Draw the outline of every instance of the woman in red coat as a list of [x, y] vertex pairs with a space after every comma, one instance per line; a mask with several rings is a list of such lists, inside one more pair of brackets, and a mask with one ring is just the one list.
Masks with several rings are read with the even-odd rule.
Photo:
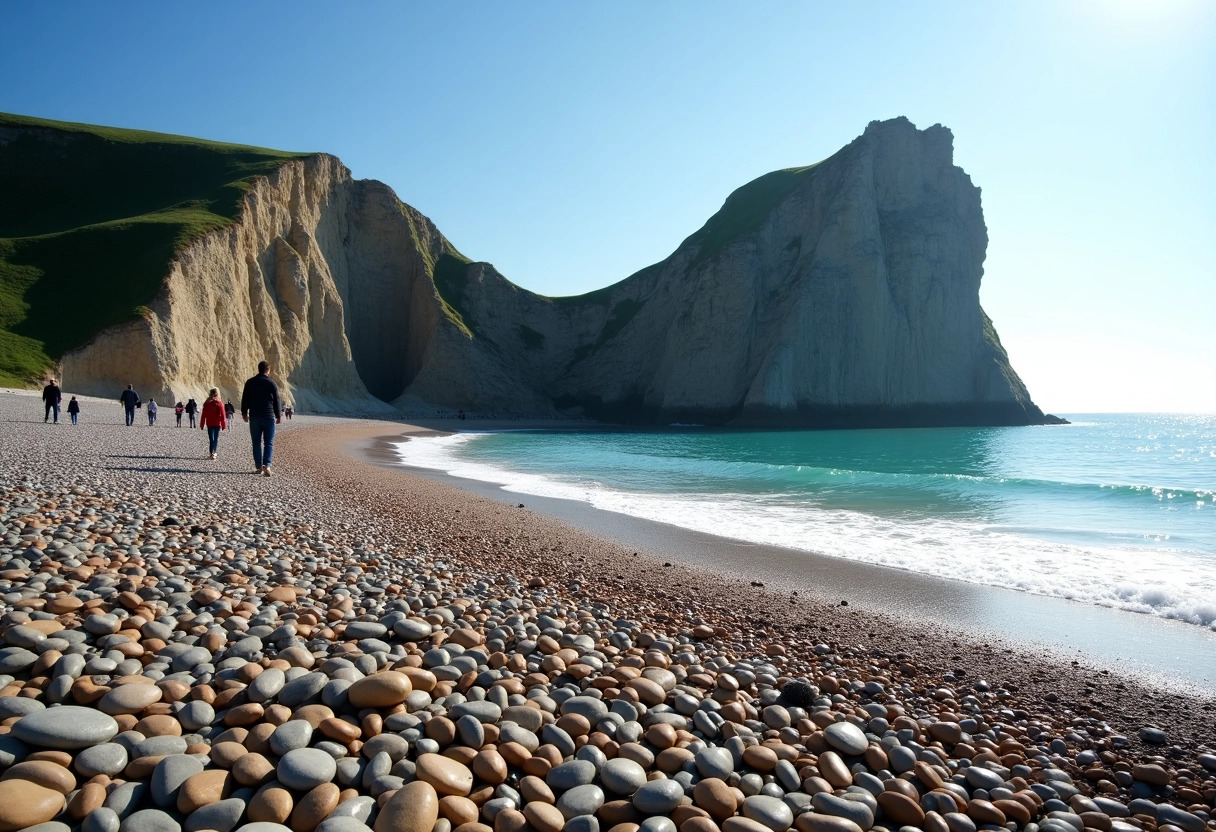
[[210, 389], [208, 397], [203, 404], [201, 413], [200, 428], [208, 431], [210, 459], [216, 459], [220, 430], [227, 430], [227, 422], [224, 405], [220, 398], [219, 390], [214, 387]]

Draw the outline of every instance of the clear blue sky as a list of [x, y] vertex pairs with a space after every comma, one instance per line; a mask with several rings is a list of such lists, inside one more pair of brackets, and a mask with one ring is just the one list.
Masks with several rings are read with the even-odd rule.
[[1175, 410], [1216, 412], [1216, 6], [1212, 0], [1025, 0], [1021, 2], [606, 2], [400, 2], [22, 3], [0, 0], [0, 111], [161, 131], [293, 150], [326, 151], [340, 156], [358, 177], [385, 180], [471, 258], [491, 261], [508, 279], [542, 294], [576, 294], [606, 285], [666, 256], [716, 209], [731, 190], [768, 170], [817, 162], [857, 136], [870, 120], [905, 115], [920, 127], [942, 122], [955, 133], [956, 160], [982, 189], [990, 242], [981, 299], [1036, 401], [1050, 411]]

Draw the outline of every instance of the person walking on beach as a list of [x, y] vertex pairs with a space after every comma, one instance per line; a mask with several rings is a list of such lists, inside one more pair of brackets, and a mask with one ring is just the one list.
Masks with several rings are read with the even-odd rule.
[[135, 410], [140, 404], [138, 393], [134, 390], [132, 385], [128, 384], [126, 389], [120, 395], [119, 400], [125, 412], [125, 422], [127, 426], [132, 426], [134, 421], [134, 414]]
[[231, 421], [235, 414], [235, 407], [229, 399], [224, 405], [225, 413], [227, 420]]
[[192, 430], [196, 425], [196, 415], [198, 411], [198, 406], [194, 399], [190, 397], [185, 406], [185, 412], [189, 418], [189, 426]]
[[53, 411], [54, 423], [58, 423], [62, 395], [61, 390], [55, 379], [50, 379], [48, 384], [44, 388], [42, 395], [42, 399], [45, 405], [44, 418], [44, 423], [49, 420]]
[[277, 385], [269, 378], [270, 364], [264, 360], [258, 363], [258, 374], [246, 381], [242, 393], [241, 409], [242, 419], [250, 425], [255, 472], [267, 477], [271, 476], [273, 445], [276, 425], [281, 423], [281, 411]]
[[66, 409], [71, 419], [72, 425], [77, 425], [80, 411], [80, 406], [76, 396], [72, 396]]
[[179, 400], [175, 405], [174, 410], [176, 421], [176, 426], [180, 429], [182, 421], [182, 416], [184, 412], [184, 404]]
[[218, 443], [221, 430], [226, 430], [228, 426], [224, 405], [221, 401], [218, 389], [214, 387], [210, 389], [208, 397], [204, 402], [201, 410], [200, 427], [207, 431], [209, 443], [209, 458], [213, 460], [217, 458]]
[[154, 426], [158, 412], [158, 407], [154, 399], [150, 399], [146, 410], [149, 426]]

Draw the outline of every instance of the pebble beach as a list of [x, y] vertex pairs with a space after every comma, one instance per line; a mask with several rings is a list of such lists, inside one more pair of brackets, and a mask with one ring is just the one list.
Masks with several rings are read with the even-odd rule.
[[124, 427], [118, 403], [85, 399], [81, 424], [44, 425], [37, 394], [0, 392], [0, 832], [196, 832], [526, 832], [977, 832], [1201, 832], [1216, 828], [1216, 704], [1199, 694], [1155, 690], [1137, 679], [810, 597], [793, 596], [631, 551], [517, 506], [480, 497], [381, 461], [404, 425], [299, 416], [279, 432], [273, 478], [254, 477], [243, 423], [222, 435], [218, 460], [208, 460], [204, 432], [177, 427], [163, 408], [159, 425]]

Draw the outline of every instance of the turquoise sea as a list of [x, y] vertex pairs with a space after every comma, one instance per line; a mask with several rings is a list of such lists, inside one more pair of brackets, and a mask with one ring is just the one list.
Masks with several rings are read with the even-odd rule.
[[660, 430], [507, 431], [428, 437], [400, 443], [403, 463], [500, 485], [508, 491], [584, 501], [598, 508], [728, 537], [1161, 616], [1216, 629], [1216, 415], [1120, 414], [1070, 416], [1072, 425], [1044, 427], [836, 431], [729, 431], [689, 427]]

